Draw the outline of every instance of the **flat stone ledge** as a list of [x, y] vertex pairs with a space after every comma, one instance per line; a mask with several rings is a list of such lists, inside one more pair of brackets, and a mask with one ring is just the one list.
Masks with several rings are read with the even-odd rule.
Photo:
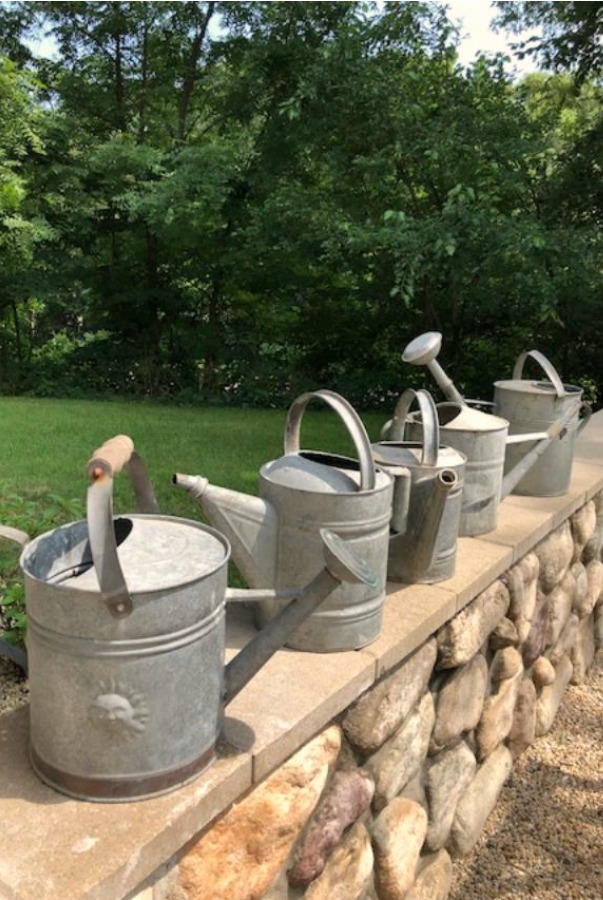
[[164, 860], [170, 857], [226, 807], [248, 790], [252, 782], [251, 754], [232, 751], [234, 755], [223, 755], [195, 781], [173, 793], [143, 801], [113, 804], [82, 802], [65, 797], [40, 782], [28, 763], [28, 709], [21, 708], [0, 716], [0, 804], [4, 850], [0, 857], [0, 897], [4, 900], [75, 900], [86, 897], [96, 900], [118, 900], [140, 884]]
[[[66, 798], [40, 783], [28, 764], [28, 720], [26, 708], [0, 716], [0, 805], [5, 851], [0, 858], [0, 899], [5, 900], [78, 900], [120, 900], [135, 891], [158, 867], [342, 711], [387, 670], [399, 663], [547, 534], [603, 488], [603, 411], [599, 412], [578, 441], [570, 491], [561, 498], [507, 498], [500, 507], [498, 527], [486, 536], [459, 539], [456, 575], [436, 585], [389, 585], [382, 634], [367, 648], [349, 653], [309, 654], [280, 650], [226, 709], [224, 738], [218, 760], [194, 782], [166, 795], [144, 801], [115, 804], [87, 803]], [[255, 634], [249, 613], [243, 609], [229, 612], [226, 657], [231, 659]]]

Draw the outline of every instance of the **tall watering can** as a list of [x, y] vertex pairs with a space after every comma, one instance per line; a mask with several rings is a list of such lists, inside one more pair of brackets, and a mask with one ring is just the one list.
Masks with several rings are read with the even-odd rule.
[[[514, 487], [514, 493], [533, 496], [556, 496], [564, 494], [569, 486], [573, 461], [575, 438], [588, 422], [591, 414], [590, 406], [582, 401], [583, 390], [578, 386], [563, 383], [554, 367], [544, 355], [535, 349], [521, 353], [516, 362], [511, 380], [495, 381], [494, 386], [494, 412], [510, 421], [510, 434], [519, 436], [534, 429], [548, 429], [556, 423], [563, 422], [563, 427], [558, 439], [545, 449], [538, 461]], [[536, 361], [544, 372], [548, 380], [534, 380], [522, 378], [523, 368], [528, 356]], [[518, 460], [518, 452], [514, 445], [506, 454], [505, 471], [511, 470]]]
[[343, 541], [326, 529], [322, 531], [323, 561], [313, 578], [302, 587], [283, 593], [289, 604], [225, 667], [225, 601], [249, 599], [244, 591], [226, 589], [229, 542], [216, 530], [200, 523], [156, 514], [133, 515], [114, 519], [112, 511], [112, 477], [132, 456], [132, 441], [122, 435], [97, 450], [88, 466], [87, 521], [75, 522], [46, 533], [26, 545], [21, 558], [26, 588], [30, 693], [31, 761], [41, 779], [61, 792], [83, 799], [109, 801], [148, 797], [177, 787], [197, 776], [213, 760], [224, 707], [309, 614], [344, 580], [374, 582], [374, 576]]
[[[403, 360], [412, 364], [427, 366], [448, 400], [437, 405], [442, 441], [467, 455], [467, 465], [459, 534], [473, 536], [489, 532], [496, 527], [499, 503], [511, 492], [554, 440], [561, 434], [568, 420], [564, 412], [559, 418], [542, 425], [542, 431], [535, 422], [521, 433], [510, 433], [510, 423], [506, 417], [484, 413], [468, 404], [475, 402], [465, 400], [442, 369], [436, 358], [441, 346], [442, 335], [437, 332], [429, 332], [419, 336], [404, 349]], [[419, 439], [421, 432], [420, 415], [412, 414], [409, 423], [409, 437]], [[567, 415], [571, 418], [574, 413], [568, 410]]]
[[[303, 394], [294, 401], [287, 413], [283, 456], [262, 466], [259, 475], [259, 498], [213, 485], [205, 477], [176, 474], [173, 479], [175, 484], [184, 487], [199, 503], [209, 522], [226, 534], [232, 545], [233, 559], [250, 588], [282, 588], [303, 584], [321, 565], [321, 529], [327, 528], [344, 538], [366, 562], [377, 578], [375, 585], [345, 583], [286, 641], [289, 647], [305, 651], [324, 652], [355, 649], [367, 645], [380, 634], [385, 595], [389, 526], [393, 488], [392, 478], [374, 465], [369, 440], [362, 422], [351, 405], [340, 395], [326, 389]], [[322, 400], [340, 416], [353, 440], [359, 460], [317, 451], [299, 449], [302, 418], [309, 401]], [[280, 603], [274, 600], [263, 600], [256, 607], [257, 621], [262, 626], [277, 613]]]
[[[440, 431], [436, 408], [430, 394], [425, 391], [408, 389], [400, 396], [386, 439], [372, 445], [373, 456], [377, 463], [395, 478], [388, 570], [388, 576], [392, 581], [434, 583], [454, 575], [466, 457], [452, 447], [440, 446]], [[408, 414], [414, 399], [418, 402], [422, 425], [420, 442], [404, 441], [404, 432]]]

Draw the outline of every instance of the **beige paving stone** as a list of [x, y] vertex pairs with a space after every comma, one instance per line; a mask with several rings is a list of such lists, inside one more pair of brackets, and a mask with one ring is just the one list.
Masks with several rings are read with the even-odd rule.
[[377, 666], [377, 677], [406, 657], [456, 613], [457, 595], [436, 585], [411, 585], [403, 586], [390, 583], [384, 610], [383, 629], [378, 639], [362, 651], [375, 657]]
[[506, 498], [499, 506], [497, 529], [475, 540], [503, 545], [511, 550], [511, 563], [517, 561], [531, 550], [533, 546], [548, 534], [552, 529], [553, 514], [535, 507], [514, 504], [511, 498]]
[[556, 497], [531, 497], [519, 495], [510, 495], [505, 501], [506, 506], [532, 509], [551, 515], [550, 528], [554, 529], [559, 525], [586, 502], [585, 492], [581, 490]]
[[[374, 655], [363, 650], [320, 654], [281, 649], [275, 654], [226, 709], [228, 719], [225, 725], [225, 733], [228, 739], [238, 743], [238, 737], [253, 731], [253, 781], [260, 781], [327, 723], [344, 709], [376, 680], [376, 663]], [[255, 633], [249, 618], [246, 633], [242, 614], [234, 638], [227, 637], [227, 657], [234, 655], [233, 643], [241, 644], [246, 634], [250, 639]]]
[[576, 459], [583, 461], [588, 461], [594, 465], [603, 466], [603, 416], [600, 411], [592, 416], [590, 421], [581, 433], [576, 440], [574, 454]]
[[574, 459], [590, 463], [594, 465], [603, 466], [603, 436], [593, 436], [589, 435], [590, 425], [584, 434], [583, 438], [576, 442]]
[[[600, 465], [596, 462], [575, 458], [573, 466], [569, 491], [571, 492], [583, 490], [585, 494], [585, 502], [593, 498], [603, 486], [603, 472]], [[602, 454], [603, 452], [603, 439], [600, 446]]]
[[603, 440], [598, 436], [592, 440], [589, 438], [587, 429], [584, 439], [576, 442], [576, 446], [574, 460], [578, 459], [582, 462], [588, 462], [595, 466], [603, 466]]
[[246, 752], [220, 758], [193, 782], [169, 794], [137, 802], [109, 804], [78, 801], [61, 795], [43, 784], [33, 772], [28, 761], [28, 709], [23, 707], [0, 717], [0, 803], [2, 814], [2, 831], [6, 852], [0, 853], [0, 896], [18, 900], [65, 900], [69, 898], [93, 897], [97, 900], [117, 900], [136, 890], [159, 865], [174, 854], [203, 827], [251, 786], [251, 756]]
[[463, 537], [458, 539], [456, 569], [454, 576], [438, 584], [438, 588], [455, 593], [457, 598], [457, 611], [461, 609], [471, 600], [484, 590], [504, 572], [512, 563], [513, 551], [511, 546], [501, 546], [500, 543], [490, 542], [488, 534], [487, 539]]

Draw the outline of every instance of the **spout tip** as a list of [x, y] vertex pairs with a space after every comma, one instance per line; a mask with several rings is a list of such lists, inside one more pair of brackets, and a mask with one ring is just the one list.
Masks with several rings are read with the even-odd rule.
[[415, 365], [428, 365], [438, 354], [441, 348], [442, 338], [442, 334], [438, 332], [426, 332], [411, 341], [405, 348], [402, 355], [402, 361]]
[[438, 474], [436, 481], [437, 488], [443, 492], [447, 493], [457, 486], [459, 481], [459, 477], [457, 473], [454, 469], [442, 469]]
[[202, 476], [193, 476], [180, 473], [174, 473], [171, 478], [171, 483], [176, 486], [185, 489], [195, 497], [200, 497], [204, 492], [208, 485], [208, 480]]

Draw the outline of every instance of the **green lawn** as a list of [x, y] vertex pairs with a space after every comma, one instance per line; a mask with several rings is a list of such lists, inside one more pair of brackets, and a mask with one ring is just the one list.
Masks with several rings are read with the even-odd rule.
[[[8, 494], [41, 499], [48, 493], [82, 502], [82, 512], [86, 489], [85, 465], [93, 450], [114, 434], [128, 433], [146, 464], [163, 513], [194, 517], [195, 507], [185, 494], [170, 484], [171, 475], [176, 471], [204, 475], [217, 484], [252, 493], [256, 493], [258, 470], [263, 463], [282, 454], [286, 410], [265, 410], [229, 408], [182, 408], [144, 402], [64, 400], [0, 397], [0, 522], [13, 524], [3, 499]], [[302, 437], [303, 447], [356, 455], [339, 417], [318, 401], [313, 401], [303, 420]], [[126, 476], [116, 479], [116, 511], [123, 512], [133, 509], [133, 500]], [[384, 417], [376, 412], [362, 416], [370, 437], [376, 441]]]

